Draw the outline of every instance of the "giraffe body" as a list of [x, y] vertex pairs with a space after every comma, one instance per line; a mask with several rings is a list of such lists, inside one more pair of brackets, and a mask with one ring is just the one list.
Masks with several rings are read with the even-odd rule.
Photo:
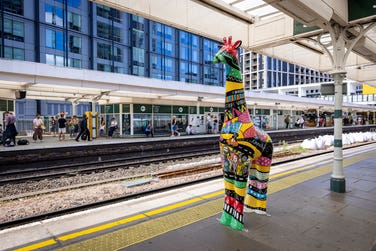
[[224, 37], [224, 44], [213, 59], [215, 63], [226, 63], [226, 77], [225, 120], [222, 128], [219, 142], [224, 178], [225, 194], [224, 207], [220, 222], [225, 225], [231, 226], [234, 230], [242, 230], [244, 227], [244, 210], [262, 213], [266, 213], [266, 207], [267, 189], [273, 149], [271, 138], [265, 132], [254, 126], [246, 105], [244, 91], [244, 87], [238, 62], [236, 50], [240, 45], [242, 41], [238, 41], [233, 44], [230, 36], [228, 40]]

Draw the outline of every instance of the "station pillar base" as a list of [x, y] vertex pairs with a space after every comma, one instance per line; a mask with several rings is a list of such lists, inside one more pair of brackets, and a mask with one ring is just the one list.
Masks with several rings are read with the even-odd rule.
[[346, 185], [344, 177], [343, 179], [335, 178], [331, 178], [330, 183], [330, 190], [334, 192], [341, 193], [345, 193], [346, 191]]

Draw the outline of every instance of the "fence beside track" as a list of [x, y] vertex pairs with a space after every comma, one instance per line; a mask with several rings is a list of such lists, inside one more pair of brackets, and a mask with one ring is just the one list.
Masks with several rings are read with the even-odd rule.
[[[10, 151], [4, 151], [0, 152], [0, 173], [5, 173], [9, 170], [31, 168], [29, 169], [42, 168], [48, 166], [54, 166], [94, 162], [98, 162], [120, 158], [125, 158], [135, 156], [139, 157], [144, 155], [146, 159], [152, 155], [164, 153], [175, 153], [177, 154], [200, 150], [205, 151], [219, 150], [218, 141], [218, 135], [202, 135], [199, 137], [180, 137], [155, 139], [149, 141], [133, 139], [130, 141], [118, 142], [103, 144], [91, 144], [83, 145], [61, 146], [48, 148], [22, 149], [13, 149]], [[311, 128], [291, 130], [267, 131], [275, 144], [284, 141], [289, 143], [303, 140], [308, 138], [312, 138], [327, 134], [333, 134], [333, 128]], [[376, 125], [365, 126], [343, 127], [343, 133], [356, 132], [363, 132], [375, 130]]]

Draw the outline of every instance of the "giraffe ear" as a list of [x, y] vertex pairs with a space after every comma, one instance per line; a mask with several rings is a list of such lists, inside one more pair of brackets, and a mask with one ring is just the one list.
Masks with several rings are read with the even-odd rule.
[[241, 46], [242, 42], [243, 41], [239, 40], [234, 43], [234, 48], [237, 48]]

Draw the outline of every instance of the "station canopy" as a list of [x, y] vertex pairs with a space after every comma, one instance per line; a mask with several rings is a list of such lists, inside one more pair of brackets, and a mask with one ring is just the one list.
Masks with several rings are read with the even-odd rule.
[[[319, 71], [330, 73], [334, 69], [327, 52], [332, 53], [333, 47], [330, 43], [331, 38], [326, 28], [328, 24], [335, 24], [345, 28], [346, 41], [350, 41], [367, 31], [349, 51], [351, 51], [345, 66], [346, 78], [376, 87], [376, 28], [374, 24], [376, 19], [376, 0], [225, 0], [145, 0], [141, 1], [121, 0], [90, 0], [96, 3], [101, 4], [219, 41], [231, 35], [234, 40], [242, 40], [242, 48]], [[222, 87], [218, 87], [152, 79], [146, 79], [129, 75], [100, 72], [83, 69], [79, 70], [29, 62], [23, 62], [12, 60], [0, 60], [0, 97], [11, 97], [15, 89], [27, 90], [27, 98], [78, 101], [97, 101], [102, 104], [106, 103], [143, 101], [147, 99], [154, 103], [190, 101], [202, 100], [202, 104], [222, 104], [224, 100], [224, 91]], [[295, 100], [296, 97], [283, 97], [250, 92], [246, 94], [256, 103], [272, 104], [276, 103], [297, 105], [307, 101]], [[325, 101], [311, 100], [317, 105], [327, 105]]]

